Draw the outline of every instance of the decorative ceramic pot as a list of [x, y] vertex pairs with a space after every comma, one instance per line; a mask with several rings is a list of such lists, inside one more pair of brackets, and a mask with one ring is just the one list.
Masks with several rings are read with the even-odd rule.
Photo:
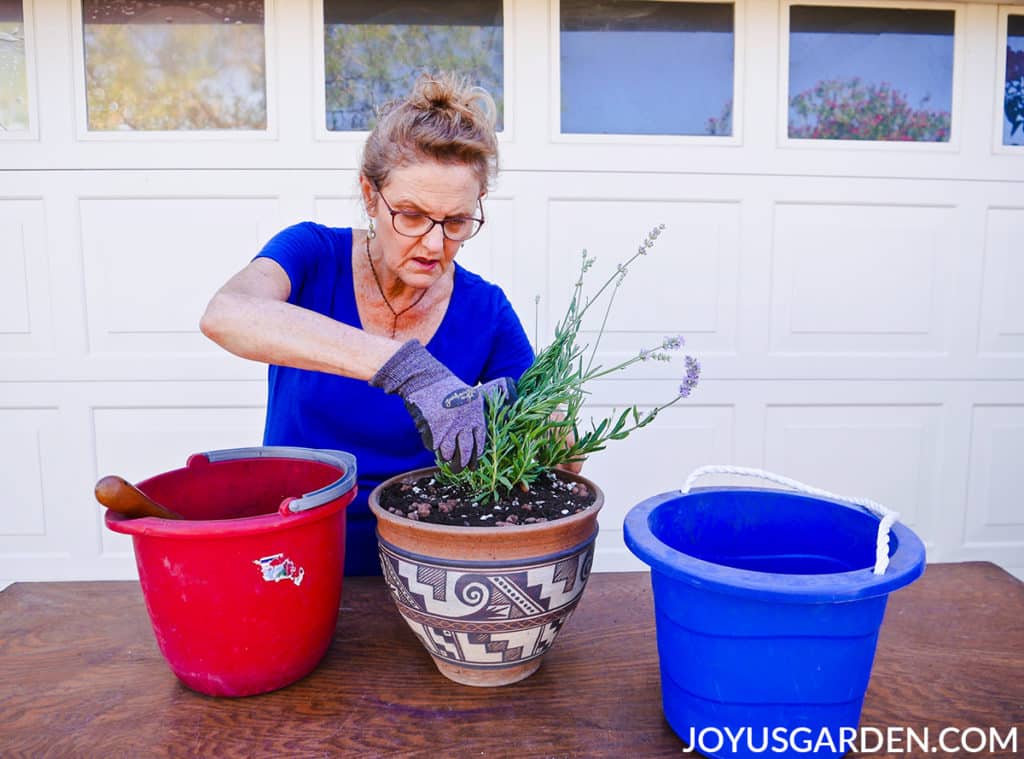
[[498, 686], [517, 682], [533, 674], [580, 599], [590, 573], [598, 528], [597, 514], [603, 504], [603, 492], [588, 479], [560, 471], [565, 480], [582, 483], [596, 495], [593, 504], [581, 513], [543, 523], [502, 527], [446, 526], [417, 521], [385, 511], [380, 505], [380, 495], [387, 487], [433, 475], [437, 469], [429, 468], [403, 473], [380, 484], [369, 496], [369, 506], [377, 518], [379, 551], [385, 579], [399, 611], [433, 658], [441, 674], [459, 683], [477, 686]]

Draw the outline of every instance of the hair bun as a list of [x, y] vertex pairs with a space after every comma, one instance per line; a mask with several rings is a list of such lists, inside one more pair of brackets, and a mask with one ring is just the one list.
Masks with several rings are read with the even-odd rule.
[[448, 162], [465, 163], [473, 167], [479, 177], [482, 192], [488, 187], [489, 181], [497, 172], [497, 107], [491, 95], [483, 88], [472, 85], [467, 77], [450, 72], [432, 74], [424, 72], [418, 76], [408, 97], [384, 104], [378, 112], [378, 121], [367, 140], [360, 171], [379, 188], [385, 186], [390, 170], [426, 158]]
[[447, 73], [434, 75], [424, 73], [417, 79], [409, 98], [415, 107], [428, 111], [447, 111], [464, 112], [471, 108], [476, 95], [476, 90], [465, 77]]
[[453, 105], [455, 91], [448, 83], [434, 78], [423, 77], [418, 81], [410, 99], [422, 107], [435, 108], [447, 108]]
[[435, 74], [424, 72], [419, 75], [407, 100], [415, 108], [426, 111], [448, 111], [451, 118], [467, 118], [471, 121], [480, 121], [492, 130], [496, 127], [497, 109], [493, 99], [487, 91], [480, 87], [472, 85], [467, 77], [450, 72], [443, 72]]

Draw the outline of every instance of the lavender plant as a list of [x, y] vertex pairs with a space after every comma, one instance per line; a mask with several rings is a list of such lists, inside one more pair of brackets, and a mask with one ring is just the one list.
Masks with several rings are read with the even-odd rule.
[[[685, 374], [674, 397], [662, 404], [643, 411], [635, 404], [598, 421], [590, 419], [590, 428], [584, 431], [579, 421], [589, 382], [615, 374], [640, 361], [671, 361], [671, 353], [684, 347], [683, 336], [668, 336], [658, 345], [641, 349], [628, 359], [608, 368], [593, 364], [616, 294], [634, 261], [648, 253], [664, 228], [661, 224], [647, 235], [636, 252], [589, 297], [583, 297], [584, 277], [595, 261], [583, 250], [580, 271], [567, 312], [556, 327], [553, 341], [538, 353], [532, 366], [524, 373], [517, 384], [518, 398], [508, 405], [487, 404], [488, 435], [486, 448], [476, 468], [454, 472], [445, 462], [438, 460], [440, 482], [463, 489], [480, 503], [492, 503], [516, 488], [526, 492], [539, 476], [561, 464], [580, 461], [605, 447], [609, 440], [621, 440], [652, 422], [661, 411], [689, 396], [699, 379], [700, 363], [693, 356], [684, 356]], [[577, 343], [583, 317], [603, 299], [607, 299], [601, 324], [591, 351]]]

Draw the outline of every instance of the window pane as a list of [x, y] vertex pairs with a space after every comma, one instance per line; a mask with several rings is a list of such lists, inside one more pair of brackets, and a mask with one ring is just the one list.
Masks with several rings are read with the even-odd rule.
[[266, 108], [263, 0], [229, 0], [221, 5], [199, 0], [143, 0], [83, 0], [84, 38], [88, 124], [90, 130], [187, 130], [266, 129]]
[[498, 106], [498, 129], [503, 123], [503, 0], [458, 0], [453, 2], [433, 3], [411, 0], [324, 0], [326, 128], [333, 131], [368, 131], [375, 122], [375, 108], [391, 100], [406, 95], [419, 72], [450, 71], [464, 75], [490, 93]]
[[561, 52], [561, 132], [566, 133], [693, 135], [732, 135], [732, 114], [734, 36], [732, 3], [699, 3], [617, 0], [596, 3], [591, 0], [561, 0], [560, 42]]
[[1005, 118], [1003, 125], [1003, 145], [1024, 145], [1024, 15], [1009, 15], [1008, 19], [1004, 108]]
[[791, 138], [943, 142], [949, 141], [952, 93], [954, 11], [906, 10], [854, 7], [794, 6], [790, 7], [789, 134]]
[[21, 131], [29, 129], [28, 102], [28, 90], [22, 0], [0, 0], [0, 131]]

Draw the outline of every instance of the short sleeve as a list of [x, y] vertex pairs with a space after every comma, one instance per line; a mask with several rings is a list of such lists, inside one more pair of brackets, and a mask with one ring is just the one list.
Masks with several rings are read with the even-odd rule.
[[289, 277], [291, 287], [288, 301], [293, 304], [298, 302], [303, 288], [316, 277], [318, 263], [321, 258], [323, 242], [317, 232], [317, 225], [306, 221], [283, 229], [269, 240], [255, 258], [268, 258], [279, 264]]
[[524, 329], [517, 315], [504, 294], [499, 289], [495, 317], [495, 329], [491, 352], [484, 366], [481, 381], [485, 382], [508, 375], [517, 381], [523, 373], [533, 363], [534, 353]]

